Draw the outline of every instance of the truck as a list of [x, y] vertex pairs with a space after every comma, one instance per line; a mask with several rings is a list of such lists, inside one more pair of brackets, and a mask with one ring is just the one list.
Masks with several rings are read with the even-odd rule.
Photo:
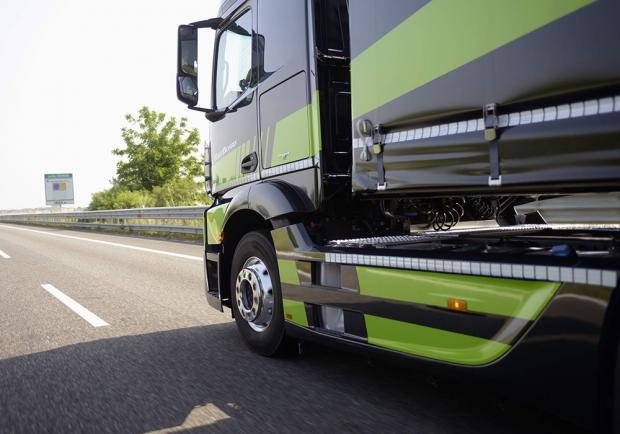
[[213, 201], [204, 214], [204, 280], [208, 303], [217, 309], [229, 308], [244, 341], [255, 351], [268, 357], [280, 353], [292, 342], [317, 341], [375, 356], [399, 359], [417, 367], [469, 379], [516, 399], [523, 399], [583, 428], [620, 430], [620, 291], [618, 287], [620, 253], [620, 1], [606, 0], [224, 0], [216, 17], [178, 26], [177, 97], [190, 109], [205, 112], [210, 134], [205, 146], [205, 183]]

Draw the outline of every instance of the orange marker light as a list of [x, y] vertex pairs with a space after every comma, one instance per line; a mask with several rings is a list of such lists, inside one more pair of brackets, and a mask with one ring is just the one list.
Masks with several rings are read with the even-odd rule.
[[224, 241], [224, 233], [221, 233], [219, 237], [219, 239], [220, 243]]
[[457, 311], [464, 312], [468, 310], [467, 302], [465, 300], [453, 299], [448, 299], [447, 304], [449, 309]]

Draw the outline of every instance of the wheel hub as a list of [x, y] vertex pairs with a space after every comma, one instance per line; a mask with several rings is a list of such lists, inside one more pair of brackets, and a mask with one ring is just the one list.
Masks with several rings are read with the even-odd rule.
[[260, 332], [266, 329], [270, 322], [273, 316], [273, 284], [267, 268], [261, 259], [256, 257], [252, 257], [247, 260], [238, 275], [235, 284], [235, 301], [242, 318], [249, 324], [252, 329]]

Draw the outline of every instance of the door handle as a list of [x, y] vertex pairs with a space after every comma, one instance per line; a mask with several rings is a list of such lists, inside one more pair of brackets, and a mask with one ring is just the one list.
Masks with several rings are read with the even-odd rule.
[[241, 164], [241, 172], [244, 173], [250, 173], [255, 171], [257, 167], [258, 163], [258, 159], [257, 154], [256, 152], [253, 152], [242, 159]]

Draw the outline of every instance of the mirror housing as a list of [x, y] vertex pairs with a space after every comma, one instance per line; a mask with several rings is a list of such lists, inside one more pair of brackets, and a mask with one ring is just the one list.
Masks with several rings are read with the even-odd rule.
[[205, 113], [205, 117], [211, 122], [216, 122], [224, 118], [227, 112], [226, 110], [215, 110], [211, 109], [211, 110]]

